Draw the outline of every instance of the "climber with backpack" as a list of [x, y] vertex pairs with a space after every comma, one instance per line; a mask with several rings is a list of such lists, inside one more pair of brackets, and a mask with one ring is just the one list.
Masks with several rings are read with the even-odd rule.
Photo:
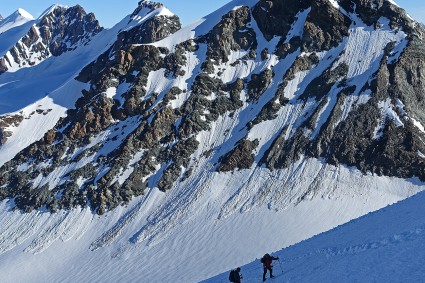
[[237, 283], [241, 283], [242, 275], [240, 274], [241, 268], [239, 267], [237, 268], [233, 270], [232, 269], [229, 275], [229, 281], [232, 282]]
[[275, 260], [279, 260], [279, 257], [274, 257], [267, 253], [261, 258], [261, 262], [263, 265], [264, 270], [263, 275], [263, 282], [266, 281], [266, 276], [267, 270], [269, 270], [270, 278], [271, 278], [275, 277], [272, 275], [273, 269], [272, 261]]

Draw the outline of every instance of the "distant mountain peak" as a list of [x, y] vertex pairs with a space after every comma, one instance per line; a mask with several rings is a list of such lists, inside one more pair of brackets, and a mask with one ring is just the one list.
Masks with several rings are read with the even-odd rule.
[[56, 10], [65, 10], [69, 8], [68, 6], [59, 4], [53, 4], [47, 9], [39, 16], [39, 19], [41, 19], [47, 15], [52, 13]]
[[[75, 50], [78, 46], [83, 45], [90, 41], [93, 36], [102, 30], [93, 13], [87, 14], [82, 7], [78, 5], [71, 7], [60, 5], [53, 5], [45, 11], [29, 29], [25, 35], [5, 54], [0, 54], [3, 56], [0, 65], [0, 74], [9, 71], [15, 71], [21, 68], [36, 65], [43, 61], [50, 56], [58, 56], [68, 51]], [[21, 18], [28, 19], [30, 15], [20, 8], [15, 14], [21, 16], [15, 16], [16, 20], [10, 19], [10, 23], [19, 22], [21, 25], [29, 21], [20, 19]], [[2, 25], [9, 23], [9, 18], [0, 23], [0, 34], [2, 29]], [[14, 25], [10, 25], [9, 29]]]
[[158, 15], [169, 16], [174, 16], [174, 14], [167, 9], [162, 3], [153, 1], [146, 0], [138, 2], [138, 6], [132, 14], [131, 17], [133, 19], [138, 16], [143, 16], [152, 12], [156, 10], [158, 10]]
[[164, 6], [162, 3], [154, 1], [148, 0], [143, 0], [138, 3], [139, 6], [152, 7], [156, 9], [160, 7]]
[[20, 16], [26, 18], [30, 20], [33, 20], [34, 18], [30, 13], [25, 10], [21, 8], [19, 8], [14, 14], [18, 16]]
[[13, 13], [7, 17], [1, 20], [0, 25], [0, 34], [8, 30], [16, 27], [21, 26], [29, 22], [34, 20], [34, 17], [23, 9], [20, 8]]

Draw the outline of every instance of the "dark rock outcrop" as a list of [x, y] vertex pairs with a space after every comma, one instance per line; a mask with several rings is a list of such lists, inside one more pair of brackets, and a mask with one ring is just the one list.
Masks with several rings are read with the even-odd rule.
[[253, 165], [255, 156], [252, 151], [257, 147], [259, 143], [258, 140], [251, 141], [246, 139], [242, 139], [235, 147], [235, 148], [225, 155], [220, 159], [220, 164], [217, 169], [218, 172], [232, 171], [236, 169], [249, 169]]
[[[162, 39], [171, 34], [175, 32], [181, 28], [179, 17], [175, 15], [171, 16], [165, 16], [162, 15], [153, 17], [145, 21], [140, 25], [138, 25], [130, 30], [121, 32], [118, 38], [117, 43], [121, 46], [125, 46], [131, 44], [142, 44], [154, 42]], [[149, 1], [140, 1], [137, 9], [132, 13], [130, 21], [134, 20], [142, 10], [146, 9], [149, 10], [148, 14], [153, 12], [157, 9], [159, 9], [164, 6], [160, 3]]]
[[408, 32], [412, 32], [412, 21], [408, 17], [405, 11], [401, 8], [393, 4], [389, 1], [383, 0], [360, 0], [356, 1], [348, 0], [340, 0], [339, 5], [349, 12], [358, 14], [362, 21], [369, 25], [369, 26], [374, 25], [376, 26], [379, 25], [379, 19], [383, 16], [390, 19], [390, 23], [392, 28], [396, 29], [400, 28]]
[[262, 94], [266, 91], [269, 86], [271, 82], [273, 77], [273, 72], [269, 69], [265, 70], [259, 74], [253, 74], [249, 83], [248, 84], [248, 94], [250, 99], [253, 100], [258, 100]]
[[334, 7], [332, 5], [329, 0], [312, 1], [311, 11], [304, 26], [304, 32], [302, 38], [302, 44], [304, 51], [311, 52], [321, 50], [328, 50], [340, 44], [345, 36], [348, 36], [348, 29], [351, 23], [351, 20]]
[[267, 40], [271, 40], [275, 36], [286, 36], [288, 33], [299, 11], [305, 10], [310, 7], [312, 1], [296, 0], [275, 0], [271, 1], [267, 0], [260, 0], [253, 10], [253, 16], [258, 24], [259, 27], [264, 36]]
[[243, 6], [224, 15], [220, 23], [215, 26], [205, 39], [208, 45], [207, 55], [209, 59], [214, 61], [216, 65], [222, 62], [227, 62], [231, 51], [240, 50], [255, 50], [257, 47], [256, 35], [252, 27], [247, 26], [251, 21], [251, 15], [249, 7]]
[[11, 135], [13, 133], [6, 129], [9, 127], [12, 126], [16, 127], [24, 120], [23, 116], [19, 115], [14, 115], [10, 116], [1, 116], [0, 119], [0, 145], [4, 144]]

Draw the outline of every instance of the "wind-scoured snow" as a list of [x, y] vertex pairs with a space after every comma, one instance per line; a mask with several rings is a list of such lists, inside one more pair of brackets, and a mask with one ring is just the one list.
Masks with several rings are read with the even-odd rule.
[[[385, 47], [390, 43], [394, 42], [396, 50], [400, 46], [404, 48], [406, 45], [405, 40], [406, 36], [405, 32], [392, 30], [389, 26], [389, 20], [385, 18], [380, 18], [379, 21], [381, 25], [377, 30], [372, 26], [366, 26], [357, 15], [349, 14], [355, 24], [352, 25], [349, 31], [350, 34], [347, 41], [345, 51], [342, 55], [337, 64], [338, 65], [343, 62], [347, 63], [349, 70], [347, 76], [348, 84], [350, 85], [357, 86], [357, 93], [379, 68], [382, 59], [384, 55]], [[399, 56], [402, 52], [395, 52]], [[393, 58], [395, 61], [398, 57]]]

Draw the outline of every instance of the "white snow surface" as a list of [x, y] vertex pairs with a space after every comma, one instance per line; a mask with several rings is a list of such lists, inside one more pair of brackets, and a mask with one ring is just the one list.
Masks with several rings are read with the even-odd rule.
[[[423, 207], [425, 203], [425, 193], [420, 193], [412, 198], [367, 215], [361, 218], [300, 243], [272, 253], [274, 257], [279, 257], [279, 261], [274, 261], [274, 278], [270, 281], [268, 273], [266, 282], [315, 282], [319, 283], [340, 282], [424, 282], [425, 246], [425, 221]], [[240, 268], [244, 283], [261, 282], [262, 278], [262, 265], [258, 259]], [[229, 272], [227, 272], [201, 282], [208, 283], [226, 282]], [[265, 250], [263, 254], [258, 254], [257, 258], [261, 258], [264, 253], [274, 250]], [[286, 236], [282, 232], [281, 237]]]
[[[133, 200], [128, 206], [119, 208], [102, 216], [98, 216], [86, 209], [75, 209], [54, 214], [39, 212], [24, 214], [9, 209], [10, 203], [2, 202], [0, 211], [0, 270], [4, 282], [197, 282], [253, 260], [268, 251], [275, 251], [294, 244], [337, 226], [359, 216], [410, 196], [423, 189], [423, 185], [416, 181], [366, 175], [350, 168], [329, 166], [317, 160], [309, 159], [300, 162], [290, 169], [270, 171], [259, 168], [227, 174], [209, 173], [204, 162], [199, 160], [198, 177], [186, 181], [165, 194], [151, 188], [145, 195]], [[287, 256], [293, 259], [297, 255]], [[160, 261], [162, 268], [157, 268]]]

